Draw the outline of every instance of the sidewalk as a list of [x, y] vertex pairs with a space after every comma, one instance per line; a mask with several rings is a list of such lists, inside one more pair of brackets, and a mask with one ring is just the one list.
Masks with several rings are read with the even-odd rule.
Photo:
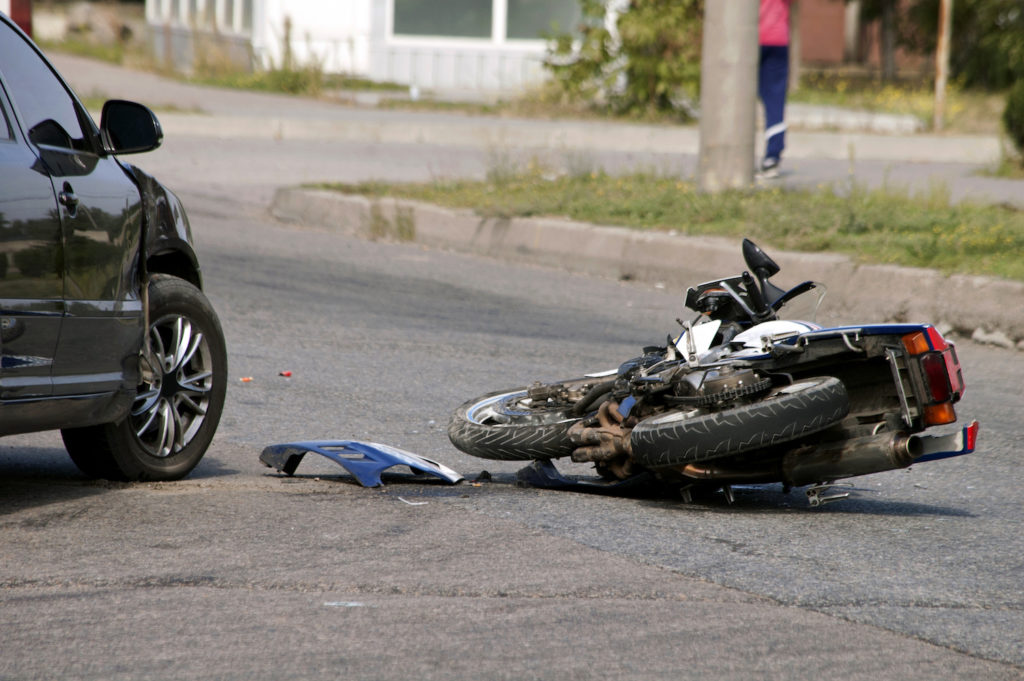
[[[401, 143], [421, 143], [478, 147], [504, 144], [515, 148], [553, 148], [639, 152], [697, 154], [699, 145], [698, 126], [651, 125], [617, 122], [548, 120], [465, 115], [454, 113], [389, 110], [338, 104], [321, 100], [187, 84], [147, 72], [137, 71], [58, 53], [51, 58], [80, 95], [134, 99], [160, 111], [158, 115], [168, 134], [265, 139], [323, 139]], [[856, 128], [903, 130], [909, 125], [904, 117], [868, 114], [833, 108], [793, 104], [788, 108], [792, 130], [788, 137], [787, 159], [816, 159], [928, 163], [995, 164], [1000, 158], [1001, 141], [993, 136], [958, 136], [868, 132]], [[812, 127], [828, 126], [836, 130], [800, 130], [801, 121]]]

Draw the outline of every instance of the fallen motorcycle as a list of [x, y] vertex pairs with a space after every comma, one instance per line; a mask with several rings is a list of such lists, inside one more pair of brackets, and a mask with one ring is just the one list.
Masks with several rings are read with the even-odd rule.
[[[463, 452], [486, 459], [535, 461], [526, 472], [526, 481], [553, 487], [621, 484], [642, 476], [677, 483], [686, 501], [702, 490], [722, 490], [731, 502], [733, 484], [781, 483], [784, 490], [806, 486], [811, 506], [849, 496], [832, 488], [851, 485], [835, 481], [974, 452], [979, 427], [977, 421], [949, 434], [924, 434], [928, 429], [956, 422], [955, 406], [966, 390], [955, 347], [930, 324], [870, 324], [824, 328], [814, 323], [780, 318], [780, 311], [798, 298], [821, 301], [823, 286], [808, 280], [784, 292], [769, 281], [781, 268], [752, 241], [744, 239], [741, 249], [749, 271], [687, 289], [685, 305], [697, 314], [661, 347], [649, 347], [616, 369], [567, 380], [492, 393], [466, 402], [452, 415], [448, 430], [450, 441]], [[600, 479], [590, 484], [560, 475], [551, 460], [563, 457], [593, 464]]]

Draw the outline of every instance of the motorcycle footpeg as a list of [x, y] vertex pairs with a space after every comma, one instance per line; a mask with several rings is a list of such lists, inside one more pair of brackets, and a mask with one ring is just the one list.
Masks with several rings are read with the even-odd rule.
[[850, 492], [844, 492], [829, 494], [830, 491], [836, 488], [844, 488], [853, 489], [853, 483], [836, 483], [823, 483], [811, 486], [806, 491], [809, 504], [812, 507], [816, 507], [844, 499], [850, 497]]

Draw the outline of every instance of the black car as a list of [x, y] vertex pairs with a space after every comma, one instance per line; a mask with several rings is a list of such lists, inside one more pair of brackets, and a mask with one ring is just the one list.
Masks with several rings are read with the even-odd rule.
[[140, 104], [118, 100], [105, 102], [99, 127], [43, 54], [8, 17], [0, 13], [0, 435], [59, 429], [72, 460], [88, 476], [125, 480], [170, 480], [186, 476], [201, 460], [217, 428], [225, 399], [227, 360], [224, 338], [216, 313], [202, 292], [200, 269], [181, 201], [152, 177], [116, 156], [156, 149], [163, 137], [156, 115]]

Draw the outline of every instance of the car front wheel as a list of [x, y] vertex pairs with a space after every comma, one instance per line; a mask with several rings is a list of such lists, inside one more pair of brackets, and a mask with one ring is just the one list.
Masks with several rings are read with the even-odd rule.
[[227, 376], [227, 360], [224, 336], [215, 312], [201, 291], [190, 283], [173, 276], [158, 274], [151, 278], [149, 288], [149, 351], [142, 354], [142, 378], [129, 414], [118, 422], [61, 431], [65, 446], [75, 464], [88, 476], [125, 481], [163, 481], [180, 479], [193, 470], [205, 453], [217, 428], [224, 404]]

